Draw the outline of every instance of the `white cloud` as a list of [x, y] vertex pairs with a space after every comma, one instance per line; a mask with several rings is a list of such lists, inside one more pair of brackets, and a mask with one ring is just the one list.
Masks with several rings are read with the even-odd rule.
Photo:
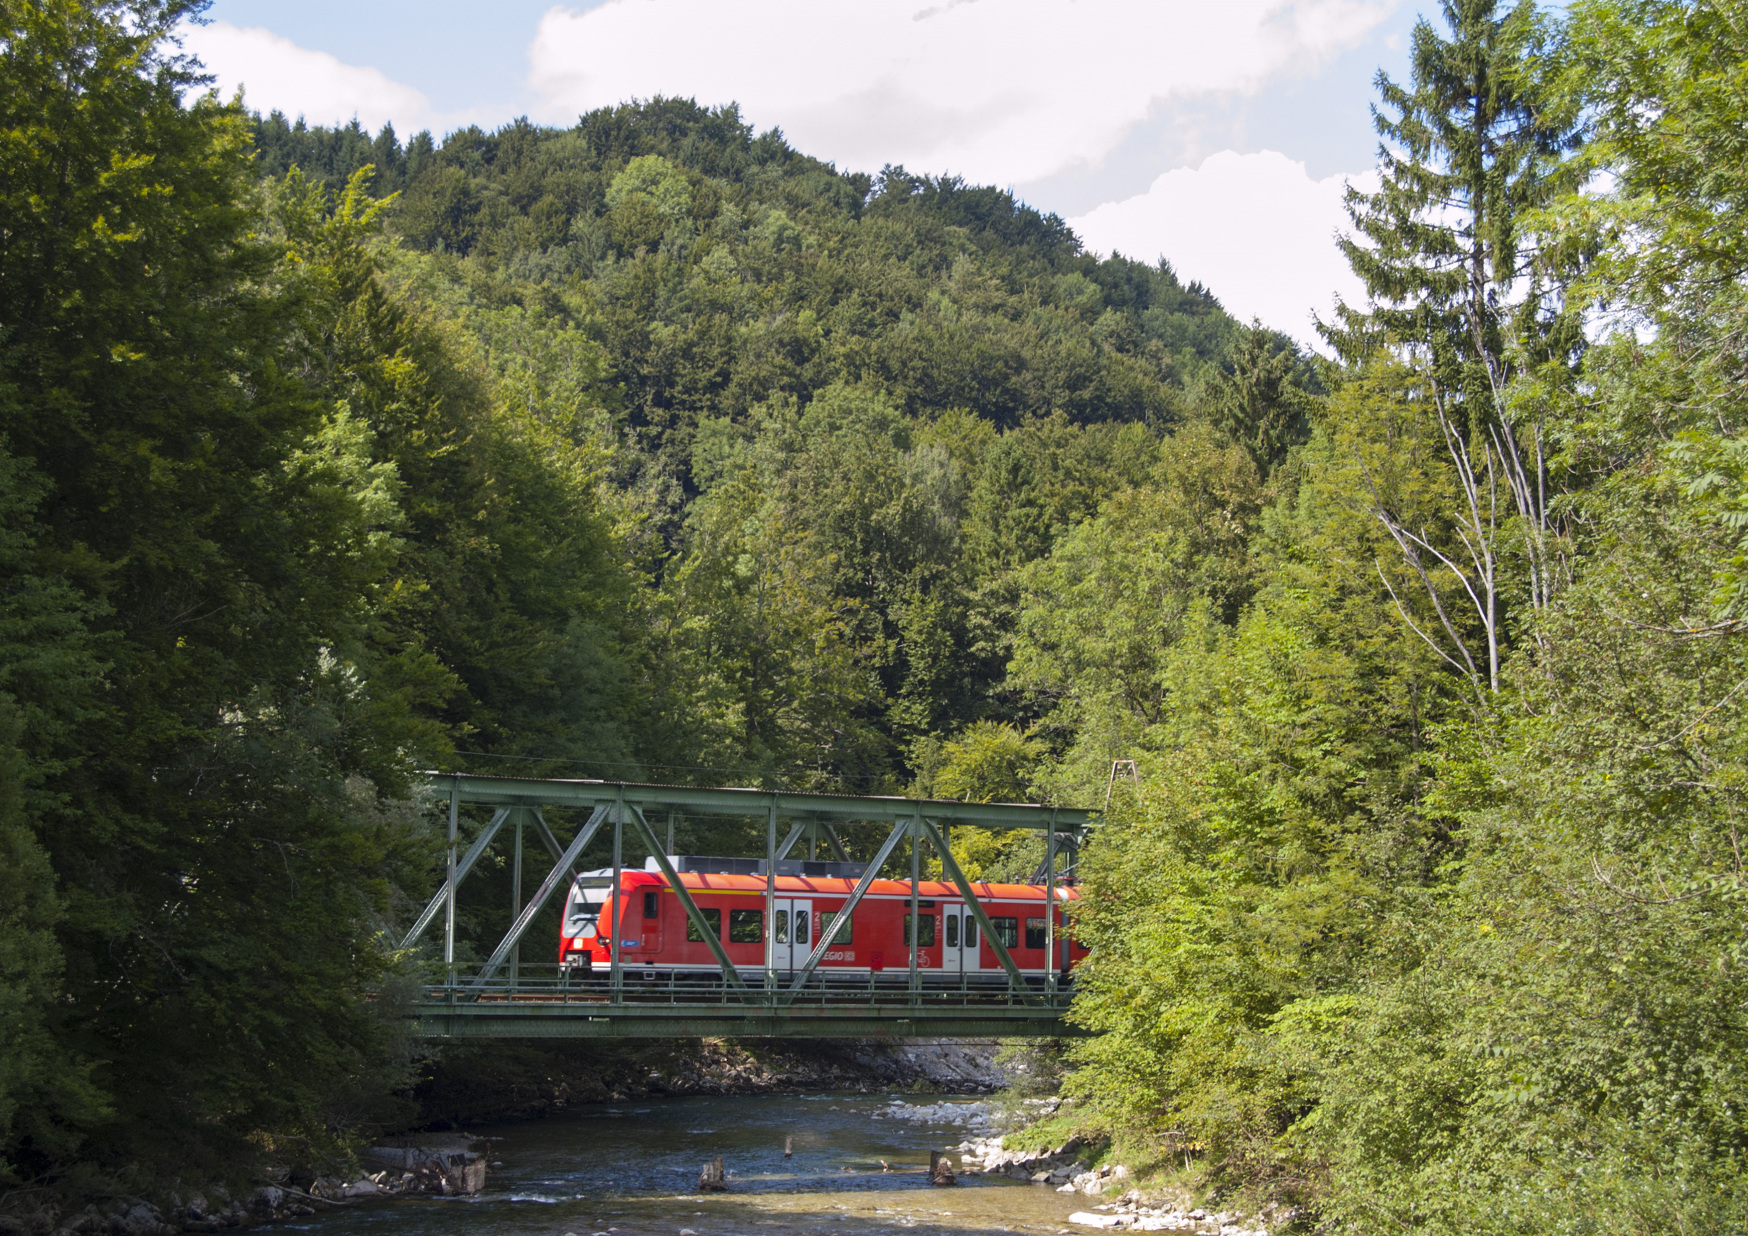
[[355, 117], [372, 132], [391, 120], [403, 137], [425, 127], [441, 128], [440, 119], [422, 92], [395, 81], [373, 67], [346, 64], [329, 53], [306, 49], [263, 28], [244, 28], [216, 20], [210, 24], [184, 27], [182, 37], [186, 49], [198, 56], [215, 78], [221, 97], [230, 98], [240, 86], [250, 107], [263, 113], [276, 109], [293, 118], [303, 115], [311, 125], [345, 123]]
[[873, 170], [890, 161], [915, 171], [952, 172], [979, 183], [1017, 184], [1101, 159], [1155, 108], [1186, 97], [1254, 90], [1272, 76], [1311, 69], [1323, 58], [1358, 43], [1395, 6], [1396, 0], [1047, 0], [867, 0], [825, 5], [813, 0], [611, 0], [582, 14], [558, 7], [545, 13], [530, 49], [530, 85], [543, 100], [542, 118], [564, 124], [588, 109], [660, 94], [742, 105], [743, 116], [761, 128], [779, 124], [797, 148], [852, 169]]
[[1271, 150], [1243, 155], [1229, 150], [1206, 158], [1198, 168], [1169, 171], [1157, 178], [1146, 194], [1102, 206], [1069, 222], [1091, 250], [1153, 261], [1163, 255], [1185, 281], [1200, 280], [1240, 320], [1257, 319], [1308, 344], [1317, 339], [1310, 315], [1316, 310], [1327, 317], [1337, 294], [1351, 304], [1364, 303], [1364, 289], [1335, 244], [1335, 233], [1350, 226], [1342, 202], [1347, 181], [1368, 192], [1377, 188], [1376, 171], [1312, 180], [1303, 164]]

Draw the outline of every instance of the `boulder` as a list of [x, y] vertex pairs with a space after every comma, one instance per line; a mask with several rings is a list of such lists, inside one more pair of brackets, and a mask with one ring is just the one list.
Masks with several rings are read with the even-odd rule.
[[155, 1207], [143, 1201], [134, 1201], [118, 1219], [112, 1222], [112, 1231], [118, 1231], [128, 1236], [156, 1236], [160, 1229], [168, 1232], [175, 1231], [164, 1224]]
[[479, 1193], [483, 1189], [487, 1172], [487, 1163], [484, 1159], [476, 1158], [469, 1161], [449, 1164], [443, 1178], [443, 1192], [447, 1194], [471, 1195]]
[[453, 1195], [472, 1195], [484, 1188], [488, 1164], [480, 1149], [480, 1139], [462, 1135], [420, 1135], [370, 1147], [361, 1154], [366, 1163], [377, 1169], [373, 1175], [349, 1185], [334, 1181], [334, 1191], [325, 1195], [312, 1188], [312, 1193], [333, 1198], [371, 1195], [371, 1189], [359, 1186], [374, 1185], [375, 1191], [420, 1192]]

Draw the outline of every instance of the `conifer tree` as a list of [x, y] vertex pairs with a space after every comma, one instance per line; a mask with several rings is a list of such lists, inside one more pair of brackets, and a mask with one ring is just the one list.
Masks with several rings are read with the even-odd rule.
[[1303, 359], [1290, 341], [1254, 322], [1235, 337], [1228, 363], [1232, 372], [1220, 375], [1213, 385], [1213, 424], [1246, 451], [1264, 478], [1285, 456], [1289, 448], [1305, 439], [1309, 430], [1307, 379]]
[[[1582, 343], [1578, 319], [1562, 299], [1559, 275], [1526, 232], [1526, 219], [1570, 188], [1575, 166], [1565, 158], [1579, 140], [1575, 112], [1559, 103], [1535, 70], [1549, 36], [1532, 0], [1502, 10], [1498, 0], [1444, 0], [1448, 39], [1423, 19], [1414, 30], [1411, 84], [1403, 87], [1381, 71], [1376, 81], [1384, 106], [1373, 110], [1380, 143], [1381, 186], [1374, 194], [1350, 188], [1346, 205], [1358, 234], [1341, 239], [1343, 252], [1368, 289], [1368, 307], [1341, 306], [1322, 332], [1345, 361], [1360, 363], [1384, 349], [1408, 354], [1425, 370], [1432, 409], [1454, 466], [1457, 495], [1447, 536], [1403, 521], [1388, 494], [1373, 489], [1372, 509], [1423, 584], [1439, 629], [1423, 636], [1450, 665], [1490, 692], [1498, 689], [1503, 626], [1505, 527], [1515, 517], [1529, 605], [1542, 610], [1558, 586], [1559, 540], [1550, 516], [1544, 426], [1508, 411], [1506, 390], [1524, 365], [1575, 361]], [[1464, 606], [1474, 611], [1474, 624], [1458, 616]], [[1476, 625], [1482, 647], [1471, 650]]]
[[1490, 409], [1507, 375], [1509, 343], [1514, 337], [1546, 336], [1547, 346], [1576, 345], [1576, 333], [1523, 230], [1525, 217], [1571, 186], [1565, 157], [1577, 142], [1571, 109], [1558, 106], [1534, 69], [1548, 36], [1532, 0], [1522, 0], [1502, 14], [1498, 0], [1444, 0], [1448, 39], [1423, 19], [1413, 31], [1412, 82], [1406, 87], [1380, 71], [1375, 83], [1385, 107], [1372, 109], [1380, 143], [1381, 186], [1375, 194], [1349, 188], [1347, 208], [1359, 235], [1339, 241], [1351, 266], [1366, 284], [1370, 307], [1341, 306], [1323, 332], [1344, 359], [1357, 362], [1381, 344], [1424, 348], [1444, 389], [1481, 409]]

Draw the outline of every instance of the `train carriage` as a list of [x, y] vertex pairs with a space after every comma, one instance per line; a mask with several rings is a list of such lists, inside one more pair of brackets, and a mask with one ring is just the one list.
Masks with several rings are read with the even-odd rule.
[[[862, 875], [856, 864], [782, 863], [767, 925], [765, 877], [756, 861], [677, 858], [678, 876], [733, 965], [746, 976], [763, 975], [768, 942], [779, 974], [801, 970], [823, 933], [832, 939], [815, 973], [824, 981], [907, 981], [912, 937], [909, 880], [875, 880], [846, 921], [841, 911]], [[620, 962], [628, 980], [719, 976], [720, 964], [675, 891], [658, 870], [623, 870], [616, 898], [621, 926]], [[1007, 985], [1006, 972], [955, 884], [925, 880], [918, 885], [917, 964], [926, 985]], [[1020, 972], [1039, 981], [1052, 970], [1044, 884], [971, 883], [972, 891]], [[614, 898], [610, 871], [579, 875], [569, 894], [561, 927], [560, 964], [568, 971], [603, 972], [611, 963], [608, 943]], [[1087, 953], [1071, 936], [1064, 910], [1079, 894], [1072, 886], [1057, 886], [1054, 933], [1055, 970], [1063, 975]]]

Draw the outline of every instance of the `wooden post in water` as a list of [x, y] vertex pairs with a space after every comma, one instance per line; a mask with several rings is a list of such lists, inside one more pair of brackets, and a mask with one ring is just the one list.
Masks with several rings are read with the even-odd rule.
[[719, 1192], [727, 1190], [723, 1159], [719, 1156], [705, 1163], [699, 1178], [698, 1186], [699, 1192]]

